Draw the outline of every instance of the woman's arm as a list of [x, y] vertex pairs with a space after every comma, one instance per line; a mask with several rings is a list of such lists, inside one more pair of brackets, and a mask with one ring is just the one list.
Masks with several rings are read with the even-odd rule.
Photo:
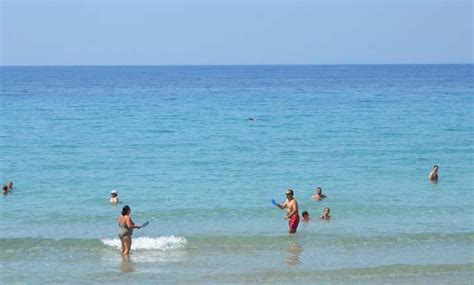
[[130, 229], [136, 228], [138, 229], [142, 227], [140, 226], [135, 225], [131, 218], [128, 215], [127, 218], [127, 227]]

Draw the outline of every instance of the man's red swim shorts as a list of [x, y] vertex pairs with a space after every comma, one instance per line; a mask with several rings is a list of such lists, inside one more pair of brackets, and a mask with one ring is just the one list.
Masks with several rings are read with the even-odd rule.
[[299, 219], [299, 215], [294, 215], [290, 218], [289, 219], [289, 230], [293, 232], [296, 232], [299, 222], [300, 218]]

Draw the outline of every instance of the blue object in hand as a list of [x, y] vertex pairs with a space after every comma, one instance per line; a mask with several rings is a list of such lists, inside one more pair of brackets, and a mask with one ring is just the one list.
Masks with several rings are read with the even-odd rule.
[[151, 222], [147, 221], [140, 227], [142, 228], [147, 226], [147, 225]]
[[276, 200], [273, 199], [271, 200], [272, 204], [276, 206], [277, 204]]

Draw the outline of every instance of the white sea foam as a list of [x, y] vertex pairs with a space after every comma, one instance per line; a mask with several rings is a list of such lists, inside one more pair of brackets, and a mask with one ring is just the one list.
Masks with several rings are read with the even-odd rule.
[[[184, 237], [166, 236], [161, 237], [143, 237], [133, 238], [132, 246], [132, 250], [152, 249], [165, 251], [170, 250], [181, 249], [185, 247], [187, 242]], [[101, 239], [102, 243], [108, 246], [119, 248], [121, 247], [120, 239]]]

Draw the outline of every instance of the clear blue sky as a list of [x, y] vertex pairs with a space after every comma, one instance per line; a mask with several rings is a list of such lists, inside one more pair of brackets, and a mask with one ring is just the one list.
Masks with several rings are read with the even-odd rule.
[[221, 0], [205, 1], [160, 1], [64, 0], [48, 1], [0, 0], [1, 7], [1, 65], [131, 65], [220, 64], [361, 64], [388, 63], [473, 63], [473, 1], [406, 0], [394, 1], [385, 0], [373, 1], [225, 1]]

